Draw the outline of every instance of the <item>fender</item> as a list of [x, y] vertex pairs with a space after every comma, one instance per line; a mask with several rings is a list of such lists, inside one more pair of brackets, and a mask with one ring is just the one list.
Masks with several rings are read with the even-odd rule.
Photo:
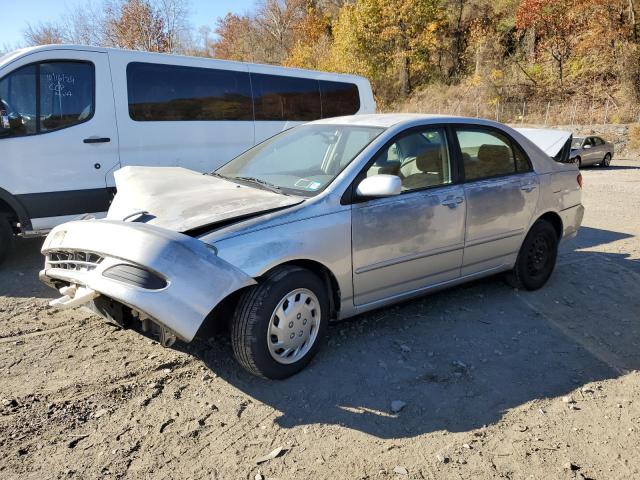
[[0, 187], [0, 199], [7, 203], [13, 210], [16, 214], [20, 223], [22, 232], [24, 232], [32, 229], [31, 220], [26, 209], [22, 203], [13, 195], [11, 193]]

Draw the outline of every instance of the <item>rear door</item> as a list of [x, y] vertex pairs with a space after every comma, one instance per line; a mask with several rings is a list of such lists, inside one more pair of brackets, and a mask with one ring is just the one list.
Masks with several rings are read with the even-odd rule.
[[357, 306], [385, 300], [457, 278], [460, 274], [463, 250], [465, 213], [464, 190], [456, 181], [449, 148], [450, 141], [444, 128], [425, 126], [399, 135], [380, 151], [362, 175], [395, 174], [402, 178], [403, 191], [400, 195], [355, 203], [352, 208], [352, 248], [354, 299]]
[[457, 126], [455, 130], [464, 170], [464, 192], [467, 204], [466, 215], [466, 228], [464, 254], [461, 273], [464, 276], [499, 268], [511, 262], [518, 251], [536, 206], [539, 193], [539, 182], [530, 162], [521, 148], [503, 133], [495, 129], [472, 126]]
[[111, 198], [110, 188], [114, 183], [110, 172], [119, 164], [118, 143], [110, 69], [107, 54], [99, 51], [61, 49], [34, 53], [9, 65], [10, 72], [1, 71], [0, 94], [5, 103], [12, 125], [11, 131], [0, 140], [4, 163], [2, 187], [14, 194], [27, 210], [34, 230], [47, 229], [74, 215], [106, 211]]
[[594, 155], [593, 162], [598, 163], [602, 162], [606, 154], [606, 146], [605, 141], [598, 137], [593, 137], [594, 142], [594, 146], [593, 151]]

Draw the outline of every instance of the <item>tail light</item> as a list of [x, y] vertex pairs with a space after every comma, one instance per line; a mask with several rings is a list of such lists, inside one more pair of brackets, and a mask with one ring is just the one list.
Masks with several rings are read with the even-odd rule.
[[583, 187], [583, 178], [581, 173], [580, 172], [577, 176], [577, 182], [580, 188], [582, 189]]

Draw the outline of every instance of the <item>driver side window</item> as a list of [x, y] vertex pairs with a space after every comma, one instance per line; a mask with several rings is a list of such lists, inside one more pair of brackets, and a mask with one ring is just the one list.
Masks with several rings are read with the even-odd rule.
[[20, 136], [33, 134], [37, 132], [36, 117], [37, 108], [36, 83], [37, 68], [34, 64], [21, 68], [4, 77], [0, 82], [0, 126], [7, 136]]
[[438, 128], [427, 128], [402, 135], [391, 145], [382, 149], [376, 156], [374, 162], [367, 171], [367, 177], [380, 174], [386, 174], [395, 175], [401, 177], [403, 193], [452, 183], [451, 165], [445, 130]]
[[88, 120], [92, 117], [94, 109], [94, 68], [91, 63], [74, 61], [51, 61], [34, 64], [19, 68], [0, 79], [0, 127], [4, 138], [44, 133], [78, 124]]

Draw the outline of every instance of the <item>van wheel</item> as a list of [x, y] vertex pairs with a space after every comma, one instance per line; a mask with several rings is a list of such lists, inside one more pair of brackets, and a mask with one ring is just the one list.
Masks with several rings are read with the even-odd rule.
[[303, 268], [289, 266], [279, 268], [268, 274], [260, 284], [244, 292], [240, 298], [233, 317], [231, 327], [231, 342], [235, 357], [242, 366], [253, 374], [271, 379], [284, 379], [300, 371], [309, 363], [320, 347], [325, 334], [329, 315], [329, 300], [325, 285], [316, 275]]
[[558, 245], [558, 237], [554, 228], [547, 220], [538, 220], [534, 224], [527, 235], [521, 247], [513, 270], [507, 273], [506, 280], [512, 287], [521, 289], [536, 290], [542, 287], [549, 279], [554, 269], [557, 257]]
[[8, 219], [5, 217], [0, 216], [0, 264], [4, 261], [13, 247], [14, 234]]

